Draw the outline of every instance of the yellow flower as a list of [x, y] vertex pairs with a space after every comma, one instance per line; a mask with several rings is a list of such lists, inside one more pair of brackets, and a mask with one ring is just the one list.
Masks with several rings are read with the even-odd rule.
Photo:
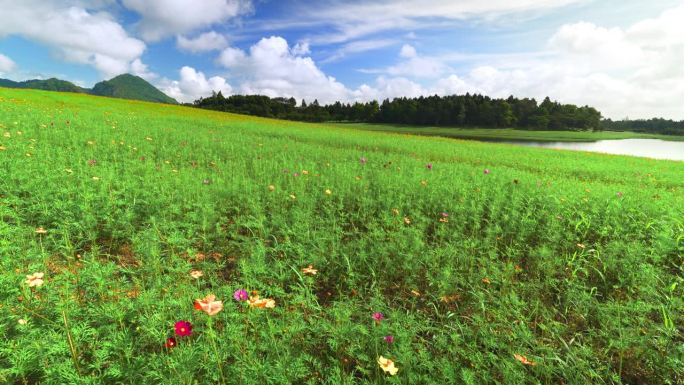
[[289, 197], [293, 200], [297, 199], [295, 198], [297, 197], [293, 194], [290, 194]]
[[203, 276], [203, 272], [199, 270], [193, 270], [190, 272], [190, 276], [193, 278], [198, 279]]
[[302, 269], [302, 271], [304, 274], [315, 275], [317, 274], [318, 270], [312, 267], [314, 266], [310, 265], [309, 266]]
[[250, 307], [257, 308], [274, 308], [276, 304], [274, 300], [268, 298], [260, 299], [258, 295], [253, 296], [249, 298], [249, 303]]
[[302, 174], [304, 175], [308, 175], [309, 173], [310, 172], [306, 170], [302, 170]]
[[379, 356], [377, 360], [378, 363], [380, 367], [384, 372], [388, 373], [393, 376], [396, 375], [399, 369], [396, 367], [394, 361], [393, 361], [382, 356]]
[[2, 146], [0, 146], [0, 151], [5, 151], [6, 149], [6, 147]]
[[40, 272], [37, 272], [30, 275], [26, 275], [26, 277], [25, 284], [26, 282], [29, 287], [38, 287], [42, 285], [43, 285], [44, 281], [43, 282], [44, 273]]
[[325, 192], [326, 195], [331, 195], [332, 193], [333, 192], [329, 189], [326, 189]]
[[411, 223], [411, 219], [407, 216], [405, 217], [404, 218], [404, 223], [408, 225]]
[[36, 227], [35, 233], [40, 234], [45, 234], [47, 233], [47, 229], [46, 231], [43, 227], [38, 227], [37, 229]]
[[269, 185], [268, 188], [269, 191], [273, 191], [275, 190], [275, 186], [273, 185]]
[[19, 319], [18, 322], [18, 324], [23, 325], [25, 325], [29, 322], [25, 319]]

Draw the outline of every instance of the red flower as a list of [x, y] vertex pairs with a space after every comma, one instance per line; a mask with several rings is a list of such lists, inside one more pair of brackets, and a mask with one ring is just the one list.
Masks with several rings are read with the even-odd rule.
[[172, 337], [171, 337], [166, 340], [165, 347], [169, 349], [176, 347], [177, 345], [176, 339]]
[[192, 335], [192, 326], [190, 322], [186, 321], [179, 321], [175, 323], [175, 331], [176, 335], [183, 337]]

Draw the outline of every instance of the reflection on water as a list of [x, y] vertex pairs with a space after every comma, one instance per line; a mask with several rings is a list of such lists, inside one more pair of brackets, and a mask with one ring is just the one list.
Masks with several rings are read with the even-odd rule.
[[595, 152], [622, 155], [627, 155], [652, 158], [657, 159], [663, 159], [684, 161], [684, 141], [680, 142], [660, 140], [658, 139], [624, 139], [622, 140], [601, 140], [594, 142], [534, 142], [512, 141], [503, 141], [506, 143], [528, 146]]

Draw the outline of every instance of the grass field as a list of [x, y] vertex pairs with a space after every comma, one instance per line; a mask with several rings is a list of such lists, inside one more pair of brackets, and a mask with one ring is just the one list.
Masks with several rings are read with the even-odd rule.
[[[15, 384], [354, 384], [683, 384], [684, 378], [684, 165], [676, 162], [381, 133], [263, 119], [172, 106], [68, 94], [0, 89], [0, 322], [0, 383]], [[223, 304], [211, 300], [196, 302], [212, 294]]]
[[600, 140], [623, 139], [660, 139], [674, 141], [684, 141], [684, 136], [664, 135], [630, 132], [603, 131], [599, 132], [575, 131], [536, 131], [509, 129], [471, 128], [426, 127], [357, 123], [337, 123], [333, 126], [344, 128], [354, 128], [367, 131], [389, 132], [396, 133], [466, 139], [530, 141], [551, 142], [561, 141], [568, 142], [587, 142]]

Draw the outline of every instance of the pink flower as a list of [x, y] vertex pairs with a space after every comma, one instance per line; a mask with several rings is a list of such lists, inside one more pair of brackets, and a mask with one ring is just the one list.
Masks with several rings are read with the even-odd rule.
[[234, 292], [233, 297], [236, 301], [246, 301], [249, 299], [249, 295], [247, 291], [244, 289], [239, 289]]
[[388, 336], [384, 336], [383, 339], [386, 343], [390, 344], [394, 342], [394, 336], [392, 335], [386, 335]]
[[484, 174], [490, 174], [490, 170], [488, 169], [484, 169]]
[[383, 313], [379, 312], [374, 312], [372, 316], [373, 320], [377, 323], [380, 323], [385, 317]]
[[192, 333], [192, 326], [190, 322], [186, 321], [179, 321], [175, 323], [175, 331], [176, 335], [183, 337], [186, 336], [190, 336]]
[[428, 163], [427, 165], [426, 163], [426, 167], [428, 170], [432, 170], [433, 168], [433, 167], [432, 163]]

